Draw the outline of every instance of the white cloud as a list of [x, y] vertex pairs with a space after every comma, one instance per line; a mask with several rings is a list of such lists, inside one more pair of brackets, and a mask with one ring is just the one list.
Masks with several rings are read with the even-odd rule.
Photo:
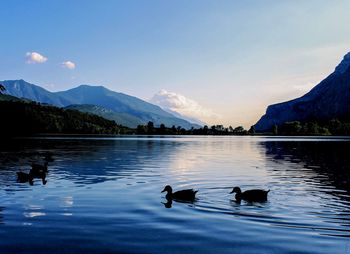
[[66, 61], [62, 63], [62, 66], [65, 68], [71, 69], [75, 69], [76, 65], [74, 62], [70, 61]]
[[203, 120], [213, 118], [217, 118], [220, 117], [211, 110], [212, 109], [207, 109], [202, 106], [197, 102], [182, 95], [164, 90], [161, 90], [151, 98], [151, 102], [165, 109], [168, 109], [184, 116], [198, 119]]
[[44, 56], [37, 52], [27, 52], [26, 55], [26, 61], [28, 64], [43, 63], [47, 61], [48, 59], [48, 58]]

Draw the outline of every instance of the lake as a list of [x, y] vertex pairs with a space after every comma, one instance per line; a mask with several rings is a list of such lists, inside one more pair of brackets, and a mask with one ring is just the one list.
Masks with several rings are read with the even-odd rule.
[[[218, 253], [350, 253], [350, 138], [310, 137], [196, 137], [192, 136], [172, 137], [125, 136], [114, 138], [72, 137], [50, 137], [19, 139], [0, 145], [0, 253]], [[44, 157], [49, 154], [50, 159], [46, 185], [42, 179], [34, 179], [34, 184], [16, 182], [16, 171], [28, 172], [32, 162], [43, 163]], [[243, 191], [252, 188], [271, 189], [266, 203], [235, 203], [233, 195], [229, 193], [234, 186], [240, 186]], [[175, 189], [194, 188], [199, 190], [195, 203], [173, 202], [169, 204], [161, 191], [168, 183]]]

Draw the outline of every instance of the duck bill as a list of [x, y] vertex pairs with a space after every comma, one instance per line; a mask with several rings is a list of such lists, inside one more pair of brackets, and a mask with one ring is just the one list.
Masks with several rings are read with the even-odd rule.
[[165, 190], [161, 191], [161, 193], [165, 192], [167, 190], [163, 189]]
[[232, 191], [228, 194], [230, 194], [234, 193], [234, 191]]

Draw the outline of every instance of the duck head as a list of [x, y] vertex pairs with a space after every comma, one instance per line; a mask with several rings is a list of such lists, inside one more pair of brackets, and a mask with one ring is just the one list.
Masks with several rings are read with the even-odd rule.
[[238, 187], [234, 187], [232, 191], [231, 190], [230, 194], [235, 193], [240, 194], [241, 193], [241, 189]]
[[163, 191], [161, 191], [161, 193], [165, 192], [172, 193], [172, 187], [169, 185], [168, 185], [164, 187]]

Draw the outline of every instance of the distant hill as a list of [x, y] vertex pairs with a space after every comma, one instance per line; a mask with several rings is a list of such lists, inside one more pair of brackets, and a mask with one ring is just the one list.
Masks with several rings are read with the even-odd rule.
[[85, 104], [77, 105], [79, 104], [73, 104], [75, 105], [70, 105], [64, 108], [66, 109], [70, 109], [77, 110], [88, 113], [95, 114], [107, 119], [112, 120], [124, 126], [136, 126], [143, 123], [140, 119], [130, 114], [126, 113], [117, 113], [112, 110], [105, 108], [101, 106]]
[[336, 68], [335, 71], [322, 81], [309, 92], [302, 97], [289, 101], [268, 106], [266, 113], [255, 125], [255, 130], [259, 132], [270, 131], [274, 125], [279, 126], [286, 122], [295, 121], [299, 121], [303, 122], [310, 121], [327, 121], [335, 118], [344, 119], [350, 119], [350, 53], [348, 53]]
[[17, 97], [5, 94], [0, 94], [0, 101], [14, 101], [12, 102], [21, 101], [25, 101]]
[[0, 84], [4, 85], [6, 89], [5, 94], [11, 95], [20, 98], [24, 98], [29, 99], [33, 101], [54, 105], [60, 107], [70, 104], [67, 100], [58, 96], [54, 93], [48, 91], [41, 87], [27, 82], [21, 79], [22, 80], [10, 80], [0, 81]]
[[108, 120], [96, 115], [85, 113], [75, 110], [64, 109], [53, 106], [42, 105], [32, 101], [30, 102], [19, 100], [20, 99], [14, 100], [7, 95], [0, 95], [0, 112], [1, 118], [0, 133], [0, 137], [23, 136], [42, 133], [69, 134], [116, 134], [123, 133], [128, 130], [124, 127], [116, 124], [114, 121]]
[[[6, 89], [6, 94], [22, 98], [26, 98], [35, 101], [49, 104], [60, 107], [65, 107], [72, 105], [78, 110], [97, 114], [112, 120], [118, 120], [117, 124], [126, 124], [126, 126], [134, 128], [140, 124], [147, 124], [148, 121], [152, 121], [157, 127], [162, 123], [168, 126], [180, 126], [187, 129], [198, 126], [175, 116], [163, 110], [159, 107], [135, 97], [112, 91], [102, 86], [98, 86], [82, 85], [66, 91], [58, 92], [50, 92], [39, 86], [27, 82], [23, 80], [8, 80], [0, 82]], [[88, 107], [85, 105], [95, 105], [100, 107]], [[106, 109], [111, 112], [106, 113]], [[79, 107], [76, 105], [84, 105]]]

